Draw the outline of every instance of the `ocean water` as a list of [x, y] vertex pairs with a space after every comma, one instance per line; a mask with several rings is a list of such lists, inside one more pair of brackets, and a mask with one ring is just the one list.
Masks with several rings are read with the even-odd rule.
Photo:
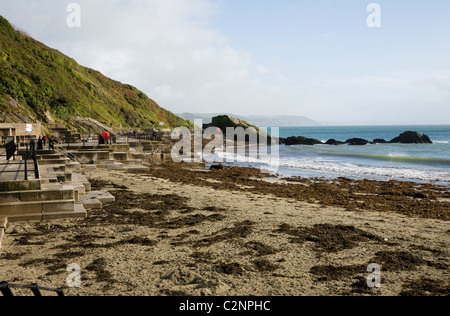
[[[422, 182], [431, 182], [450, 186], [450, 125], [445, 126], [345, 126], [333, 127], [329, 126], [317, 127], [284, 127], [279, 129], [280, 137], [301, 136], [326, 141], [331, 138], [343, 141], [352, 138], [363, 138], [371, 141], [377, 138], [391, 140], [406, 131], [415, 131], [429, 136], [435, 144], [383, 144], [360, 146], [351, 146], [347, 145], [337, 146], [324, 145], [308, 146], [297, 145], [293, 146], [279, 145], [277, 149], [279, 153], [277, 159], [267, 156], [258, 156], [254, 150], [250, 149], [246, 156], [236, 157], [235, 165], [247, 166], [270, 170], [284, 176], [321, 177], [329, 178], [344, 177], [356, 179], [392, 180], [404, 180]], [[223, 153], [221, 157], [227, 157]]]

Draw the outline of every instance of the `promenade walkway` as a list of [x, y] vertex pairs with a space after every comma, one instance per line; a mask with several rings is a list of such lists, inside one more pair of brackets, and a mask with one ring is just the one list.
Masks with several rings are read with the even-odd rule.
[[[21, 181], [25, 179], [25, 160], [16, 160], [7, 162], [6, 160], [0, 160], [0, 181]], [[28, 180], [31, 180], [35, 179], [34, 172], [29, 171], [34, 169], [33, 161], [27, 161]]]

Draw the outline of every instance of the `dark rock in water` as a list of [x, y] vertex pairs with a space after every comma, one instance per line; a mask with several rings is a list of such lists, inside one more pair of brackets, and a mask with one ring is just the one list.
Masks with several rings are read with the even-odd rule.
[[428, 136], [424, 134], [422, 135], [417, 132], [408, 131], [390, 141], [390, 143], [394, 143], [415, 144], [434, 144]]
[[371, 144], [374, 144], [369, 141], [364, 139], [358, 138], [354, 138], [347, 140], [345, 143], [349, 145], [355, 145], [357, 146]]
[[336, 139], [332, 139], [328, 140], [325, 144], [330, 145], [344, 145], [345, 143], [345, 142], [334, 140]]
[[222, 170], [226, 168], [221, 164], [217, 165], [212, 165], [210, 168], [210, 170]]
[[384, 139], [375, 139], [374, 138], [373, 143], [377, 144], [378, 143], [385, 144], [389, 142]]
[[291, 137], [290, 137], [283, 139], [283, 143], [286, 145], [311, 145], [324, 144], [320, 141], [315, 139], [307, 138], [300, 136], [293, 136]]

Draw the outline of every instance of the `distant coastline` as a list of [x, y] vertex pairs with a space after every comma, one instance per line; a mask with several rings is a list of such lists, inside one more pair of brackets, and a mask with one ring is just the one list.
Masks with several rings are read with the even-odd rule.
[[320, 122], [315, 121], [304, 116], [269, 115], [247, 115], [249, 116], [224, 113], [182, 113], [177, 115], [186, 120], [194, 121], [196, 119], [201, 119], [204, 124], [209, 124], [212, 122], [212, 118], [221, 115], [226, 115], [237, 118], [259, 127], [284, 127], [307, 126], [323, 126]]

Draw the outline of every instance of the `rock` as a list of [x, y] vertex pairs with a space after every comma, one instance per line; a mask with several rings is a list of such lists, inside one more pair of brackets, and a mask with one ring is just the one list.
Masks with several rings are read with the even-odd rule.
[[355, 145], [360, 146], [362, 145], [373, 144], [369, 141], [364, 139], [358, 138], [354, 138], [347, 140], [345, 143], [349, 145]]
[[165, 276], [162, 277], [162, 279], [166, 279], [171, 281], [173, 284], [178, 285], [187, 285], [205, 283], [205, 282], [200, 275], [192, 271], [187, 268], [182, 267], [172, 271]]
[[314, 139], [304, 137], [300, 136], [293, 136], [283, 139], [282, 138], [282, 143], [289, 146], [292, 145], [312, 145], [323, 144], [321, 141]]
[[376, 143], [384, 144], [389, 142], [384, 139], [375, 139], [374, 138], [373, 143], [378, 144]]
[[[271, 140], [271, 136], [257, 127], [249, 123], [239, 119], [226, 115], [220, 115], [212, 118], [212, 123], [210, 127], [218, 128], [223, 132], [227, 139], [233, 140], [234, 135], [234, 141], [242, 140], [245, 139], [246, 143], [253, 139], [257, 139], [261, 142], [266, 142], [270, 144]], [[227, 128], [234, 128], [235, 134], [233, 135], [227, 135]], [[244, 135], [235, 135], [240, 133], [239, 128], [243, 128]]]
[[209, 280], [204, 283], [198, 284], [197, 289], [202, 289], [201, 292], [202, 294], [209, 295], [223, 296], [226, 295], [231, 288], [226, 284], [220, 281], [216, 280], [210, 281], [212, 280]]
[[345, 143], [345, 142], [334, 140], [336, 139], [332, 139], [328, 140], [325, 144], [330, 145], [344, 145]]
[[394, 143], [415, 144], [434, 144], [428, 136], [424, 134], [422, 135], [417, 132], [408, 131], [390, 141], [390, 143]]
[[212, 165], [210, 168], [210, 170], [222, 170], [226, 168], [221, 164], [217, 165]]

